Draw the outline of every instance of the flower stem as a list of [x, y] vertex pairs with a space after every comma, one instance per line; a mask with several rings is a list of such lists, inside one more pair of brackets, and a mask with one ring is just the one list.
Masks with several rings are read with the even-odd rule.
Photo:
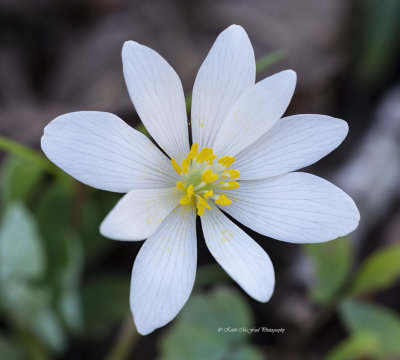
[[336, 312], [338, 304], [342, 298], [338, 297], [329, 302], [318, 312], [316, 316], [302, 334], [298, 337], [293, 346], [294, 350], [298, 351], [302, 351], [315, 334], [319, 330], [327, 323]]
[[112, 346], [105, 359], [106, 360], [123, 360], [127, 359], [132, 352], [135, 346], [139, 339], [139, 335], [137, 332], [132, 320], [132, 316], [129, 314], [124, 320], [121, 325], [119, 332]]

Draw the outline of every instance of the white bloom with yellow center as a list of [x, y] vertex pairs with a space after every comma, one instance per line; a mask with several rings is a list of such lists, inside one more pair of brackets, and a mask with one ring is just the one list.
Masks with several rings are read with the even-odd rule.
[[246, 33], [240, 26], [233, 25], [220, 34], [201, 67], [196, 78], [192, 95], [191, 124], [193, 144], [190, 148], [184, 94], [180, 80], [169, 64], [156, 52], [133, 41], [125, 42], [122, 53], [124, 74], [130, 96], [139, 116], [153, 138], [168, 156], [158, 149], [149, 139], [114, 115], [103, 112], [74, 112], [57, 117], [45, 129], [41, 147], [51, 161], [83, 183], [104, 190], [126, 193], [102, 223], [100, 229], [103, 235], [113, 239], [132, 241], [147, 239], [136, 258], [132, 273], [130, 304], [137, 329], [142, 334], [147, 334], [171, 321], [189, 298], [195, 278], [197, 256], [196, 233], [196, 213], [200, 217], [206, 244], [218, 263], [251, 297], [264, 303], [269, 300], [274, 290], [274, 271], [269, 256], [255, 241], [223, 214], [222, 210], [246, 226], [265, 236], [292, 243], [311, 243], [328, 241], [353, 231], [359, 222], [359, 212], [351, 198], [334, 185], [316, 176], [294, 171], [318, 161], [337, 147], [347, 135], [348, 127], [345, 121], [323, 115], [301, 115], [282, 118], [294, 92], [297, 75], [289, 69], [255, 83], [256, 70], [253, 49]]

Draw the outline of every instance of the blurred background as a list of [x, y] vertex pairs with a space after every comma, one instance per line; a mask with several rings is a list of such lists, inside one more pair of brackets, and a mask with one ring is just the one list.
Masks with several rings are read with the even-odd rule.
[[[245, 0], [219, 0], [199, 1], [177, 0], [0, 0], [0, 360], [27, 359], [221, 359], [249, 360], [270, 359], [400, 359], [400, 119], [400, 1], [396, 0]], [[328, 179], [346, 191], [355, 199], [361, 214], [361, 224], [354, 234], [328, 243], [303, 246], [279, 242], [248, 231], [269, 254], [276, 269], [276, 290], [270, 302], [262, 304], [252, 300], [218, 267], [206, 248], [200, 230], [198, 269], [195, 288], [185, 308], [172, 323], [144, 338], [137, 334], [131, 320], [128, 297], [132, 264], [142, 243], [113, 242], [99, 235], [99, 224], [121, 195], [96, 190], [78, 183], [53, 165], [42, 155], [39, 144], [44, 126], [59, 114], [80, 110], [100, 110], [115, 113], [130, 124], [144, 131], [129, 99], [122, 73], [121, 50], [124, 40], [136, 40], [154, 49], [167, 59], [181, 77], [186, 92], [190, 93], [198, 69], [219, 32], [234, 23], [240, 24], [247, 30], [258, 60], [258, 79], [290, 67], [298, 73], [297, 89], [287, 114], [320, 113], [345, 119], [350, 125], [349, 135], [341, 147], [315, 165], [305, 170]], [[283, 329], [274, 333], [264, 329]]]

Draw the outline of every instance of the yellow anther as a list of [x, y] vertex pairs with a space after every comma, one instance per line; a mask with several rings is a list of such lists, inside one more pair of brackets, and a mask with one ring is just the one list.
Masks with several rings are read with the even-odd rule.
[[223, 177], [230, 177], [232, 179], [240, 177], [240, 172], [238, 170], [230, 169], [229, 170], [225, 170], [223, 173]]
[[197, 214], [199, 216], [203, 215], [203, 214], [205, 210], [205, 206], [201, 204], [199, 203], [201, 202], [196, 202]]
[[207, 184], [216, 181], [218, 179], [218, 175], [213, 173], [211, 169], [208, 169], [204, 171], [202, 175], [202, 180]]
[[227, 198], [225, 194], [221, 194], [215, 201], [215, 203], [216, 203], [222, 206], [228, 205], [232, 203], [232, 201], [231, 200]]
[[220, 188], [227, 189], [234, 189], [239, 187], [240, 186], [238, 182], [234, 181], [230, 181], [226, 182], [220, 182], [218, 187]]
[[188, 173], [189, 167], [191, 160], [189, 157], [189, 156], [184, 159], [183, 159], [181, 164], [183, 172], [186, 174]]
[[198, 153], [196, 160], [199, 164], [200, 163], [207, 160], [206, 159], [213, 155], [213, 150], [210, 148], [206, 148], [208, 147], [204, 148]]
[[171, 163], [174, 170], [179, 174], [181, 174], [182, 173], [182, 169], [179, 165], [174, 158], [171, 158]]
[[197, 196], [199, 197], [196, 197], [197, 202], [199, 203], [208, 209], [211, 209], [211, 207], [205, 199], [204, 200], [201, 196]]
[[218, 163], [227, 168], [227, 167], [231, 166], [234, 161], [235, 161], [235, 157], [228, 156], [224, 156], [218, 160]]
[[211, 155], [208, 157], [207, 156], [206, 162], [209, 164], [207, 165], [212, 165], [212, 164], [214, 160], [214, 159], [218, 156], [213, 154]]
[[231, 204], [232, 200], [228, 198], [225, 194], [215, 194], [215, 189], [234, 189], [240, 186], [239, 182], [230, 180], [240, 178], [240, 171], [233, 169], [228, 169], [236, 159], [231, 156], [224, 156], [218, 160], [218, 165], [213, 165], [214, 160], [217, 158], [212, 149], [207, 147], [199, 150], [198, 143], [193, 143], [187, 156], [182, 161], [179, 165], [174, 158], [171, 158], [171, 164], [175, 171], [180, 175], [181, 181], [176, 182], [176, 190], [182, 191], [183, 195], [178, 202], [182, 205], [195, 204], [198, 216], [203, 215], [206, 209], [211, 209], [209, 201], [213, 201], [217, 204], [223, 206]]
[[206, 149], [207, 148], [203, 148], [198, 154], [196, 157], [196, 162], [201, 163], [203, 160]]
[[192, 196], [187, 195], [183, 197], [182, 197], [179, 202], [180, 202], [181, 205], [185, 205], [189, 204], [192, 200]]
[[194, 188], [192, 184], [186, 189], [186, 192], [188, 196], [192, 196], [194, 193]]
[[198, 143], [193, 143], [191, 147], [191, 149], [188, 155], [188, 156], [190, 159], [194, 159], [197, 155], [198, 151]]
[[212, 196], [213, 196], [213, 190], [208, 190], [210, 191], [205, 192], [203, 195], [205, 199], [207, 199]]

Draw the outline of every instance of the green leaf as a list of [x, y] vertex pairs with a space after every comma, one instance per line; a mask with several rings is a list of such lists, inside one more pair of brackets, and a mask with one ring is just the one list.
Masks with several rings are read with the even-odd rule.
[[249, 344], [244, 344], [246, 345], [239, 345], [239, 347], [232, 350], [227, 358], [231, 360], [263, 360], [264, 356], [258, 348], [254, 346]]
[[48, 288], [24, 281], [13, 281], [9, 280], [1, 284], [2, 291], [1, 296], [1, 300], [3, 307], [7, 310], [6, 313], [9, 320], [19, 328], [29, 332], [36, 337], [49, 348], [57, 352], [63, 351], [66, 343], [66, 339], [63, 330], [59, 321], [51, 307], [51, 292]]
[[2, 195], [5, 205], [14, 201], [20, 201], [25, 202], [30, 196], [43, 175], [42, 170], [38, 167], [30, 162], [13, 157], [9, 157], [4, 160], [0, 171], [2, 178]]
[[56, 314], [51, 307], [48, 305], [42, 307], [38, 312], [34, 318], [33, 326], [34, 333], [51, 349], [57, 352], [61, 352], [65, 348], [67, 340], [60, 322]]
[[400, 30], [400, 2], [397, 0], [388, 0], [384, 1], [376, 0], [365, 0], [360, 3], [360, 37], [356, 39], [358, 48], [357, 55], [357, 63], [355, 68], [359, 77], [364, 81], [375, 82], [390, 79], [390, 76], [395, 68], [396, 61], [400, 47], [399, 39], [398, 35]]
[[7, 208], [0, 232], [0, 267], [1, 301], [8, 317], [20, 328], [29, 330], [50, 348], [56, 351], [61, 351], [65, 345], [65, 337], [62, 329], [51, 307], [51, 292], [49, 288], [40, 285], [39, 281], [43, 276], [46, 263], [42, 243], [35, 220], [21, 203], [13, 203]]
[[352, 250], [349, 238], [343, 237], [326, 243], [314, 244], [307, 244], [303, 246], [306, 252], [311, 258], [314, 267], [314, 271], [316, 279], [316, 284], [311, 290], [311, 297], [314, 302], [321, 304], [326, 303], [334, 297], [341, 288], [346, 280], [352, 264]]
[[52, 163], [41, 153], [35, 150], [16, 141], [0, 136], [0, 149], [5, 151], [29, 162], [41, 169], [50, 173], [60, 178], [64, 178], [68, 176], [58, 168]]
[[206, 359], [213, 360], [223, 360], [229, 353], [229, 348], [216, 336], [216, 331], [210, 331], [210, 330], [198, 325], [186, 323], [181, 323], [172, 330], [166, 333], [162, 338], [160, 345], [161, 354], [159, 358], [161, 360], [185, 360], [189, 359], [194, 360], [202, 360]]
[[218, 284], [231, 283], [232, 281], [225, 271], [217, 264], [209, 264], [198, 267], [194, 287], [195, 290], [206, 286]]
[[130, 278], [124, 274], [109, 274], [97, 277], [84, 284], [82, 294], [82, 298], [84, 321], [84, 329], [86, 334], [91, 337], [100, 337], [106, 335], [114, 327], [121, 322], [124, 317], [129, 313], [129, 298]]
[[109, 192], [95, 190], [88, 193], [88, 198], [82, 206], [79, 227], [79, 232], [83, 241], [84, 252], [86, 261], [90, 263], [98, 261], [109, 252], [112, 247], [115, 246], [115, 242], [102, 236], [99, 231], [99, 228], [101, 223], [120, 198], [122, 195]]
[[394, 244], [371, 254], [363, 263], [359, 269], [349, 291], [351, 295], [355, 296], [370, 292], [382, 290], [391, 286], [400, 276], [400, 244]]
[[53, 310], [59, 314], [65, 325], [69, 330], [75, 333], [79, 332], [82, 328], [82, 315], [80, 295], [80, 282], [83, 265], [83, 249], [80, 238], [75, 235], [73, 229], [73, 221], [80, 222], [76, 215], [79, 209], [74, 209], [73, 199], [76, 194], [71, 184], [57, 182], [53, 182], [48, 188], [37, 204], [36, 210], [36, 214], [43, 239], [48, 260], [48, 269], [45, 280], [52, 290], [52, 298]]
[[67, 260], [68, 255], [67, 244], [71, 234], [69, 229], [71, 221], [72, 208], [73, 190], [69, 187], [54, 181], [48, 188], [38, 202], [35, 211], [37, 220], [39, 225], [39, 229], [43, 239], [48, 263], [47, 279], [56, 284], [57, 284]]
[[[241, 294], [234, 290], [229, 288], [219, 288], [208, 295], [201, 295], [193, 296], [179, 315], [179, 321], [192, 324], [196, 324], [205, 328], [215, 334], [219, 328], [227, 329], [251, 327], [253, 320], [252, 314], [250, 308]], [[224, 330], [217, 334], [220, 337], [225, 337], [227, 342], [233, 342], [249, 335], [244, 332], [232, 332], [228, 330]]]
[[275, 64], [284, 59], [286, 55], [286, 53], [284, 49], [279, 49], [275, 51], [265, 55], [257, 60], [256, 63], [256, 73], [258, 74], [263, 71]]
[[343, 321], [349, 331], [354, 334], [367, 332], [376, 336], [379, 346], [378, 352], [382, 356], [400, 356], [400, 318], [396, 313], [384, 307], [373, 304], [369, 304], [353, 300], [345, 300], [340, 306], [340, 313]]
[[71, 237], [67, 242], [67, 261], [61, 273], [59, 284], [58, 284], [60, 288], [58, 293], [57, 300], [58, 309], [68, 329], [75, 333], [79, 332], [83, 328], [81, 301], [80, 294], [80, 285], [83, 268], [83, 248], [79, 238]]
[[250, 335], [243, 329], [252, 327], [253, 320], [250, 308], [241, 294], [231, 288], [220, 288], [207, 294], [199, 294], [192, 297], [178, 316], [175, 322], [161, 339], [159, 345], [161, 355], [160, 359], [166, 360], [173, 359], [209, 359], [213, 360], [222, 359], [258, 359], [256, 350], [246, 343]]
[[366, 332], [359, 332], [351, 336], [340, 343], [331, 350], [324, 358], [324, 360], [349, 360], [363, 358], [367, 358], [367, 356], [371, 356], [375, 359], [378, 355], [379, 342], [376, 335]]
[[2, 359], [9, 360], [23, 360], [27, 358], [26, 354], [21, 347], [21, 344], [17, 341], [10, 337], [6, 336], [0, 334], [0, 354]]
[[0, 277], [1, 281], [6, 281], [16, 279], [27, 280], [39, 278], [44, 273], [45, 261], [41, 241], [36, 222], [26, 209], [24, 205], [20, 203], [13, 203], [6, 209], [0, 231]]

